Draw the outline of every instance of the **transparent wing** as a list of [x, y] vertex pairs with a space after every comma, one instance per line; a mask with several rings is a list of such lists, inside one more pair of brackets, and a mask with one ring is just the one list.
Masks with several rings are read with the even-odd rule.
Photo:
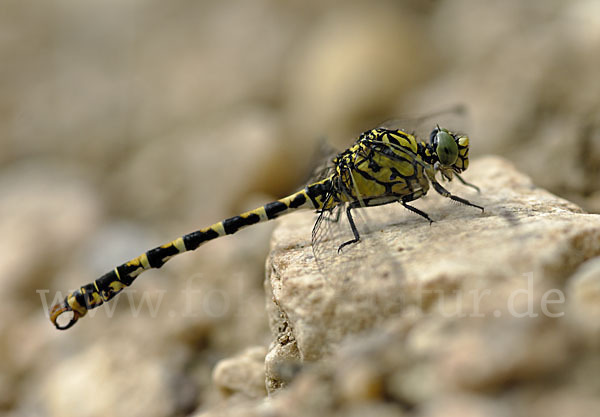
[[[360, 236], [360, 241], [344, 247], [340, 250], [340, 246], [354, 238], [347, 215], [348, 204], [341, 204], [331, 210], [327, 210], [320, 213], [314, 226], [312, 236], [312, 245], [314, 257], [320, 272], [328, 282], [353, 287], [361, 281], [377, 275], [388, 277], [395, 277], [390, 282], [403, 278], [403, 272], [400, 264], [390, 248], [390, 241], [399, 238], [385, 232], [386, 227], [396, 221], [399, 205], [393, 204], [381, 207], [352, 208], [351, 213]], [[370, 215], [375, 214], [377, 219]]]
[[341, 244], [351, 238], [352, 234], [349, 226], [342, 221], [343, 213], [345, 209], [345, 205], [341, 204], [330, 210], [325, 210], [320, 213], [313, 228], [312, 235], [312, 247], [314, 256], [319, 270], [325, 278], [329, 278], [336, 267], [332, 266], [338, 262], [338, 249]]
[[[346, 285], [376, 275], [403, 279], [404, 275], [401, 265], [392, 248], [401, 242], [401, 237], [389, 232], [390, 225], [397, 224], [399, 213], [405, 213], [405, 209], [398, 204], [391, 203], [380, 207], [355, 207], [351, 211], [361, 241], [338, 250], [342, 244], [354, 238], [346, 212], [347, 204], [341, 204], [330, 210], [325, 210], [320, 213], [313, 228], [312, 239], [313, 254], [320, 272], [329, 281], [342, 282]], [[380, 126], [391, 129], [400, 129], [413, 134], [420, 140], [429, 141], [430, 131], [438, 125], [459, 133], [464, 127], [466, 110], [461, 104], [447, 109], [431, 113], [425, 116], [390, 120]], [[321, 169], [319, 179], [326, 178], [334, 167], [329, 156], [327, 167]]]
[[466, 129], [467, 117], [467, 108], [462, 104], [459, 104], [424, 115], [416, 117], [398, 118], [385, 121], [379, 127], [391, 129], [398, 129], [412, 134], [419, 139], [428, 142], [430, 133], [437, 125], [448, 129], [456, 133], [462, 133]]
[[[332, 285], [342, 285], [346, 287], [354, 287], [359, 286], [361, 282], [377, 276], [384, 277], [392, 282], [403, 281], [404, 273], [400, 263], [392, 249], [401, 237], [387, 230], [390, 225], [397, 224], [397, 215], [402, 206], [393, 204], [387, 206], [352, 209], [352, 215], [360, 235], [360, 242], [345, 247], [339, 252], [340, 245], [354, 237], [346, 217], [346, 205], [341, 205], [330, 211], [320, 213], [313, 231], [313, 251], [316, 263], [321, 274]], [[378, 217], [373, 218], [372, 214]]]
[[313, 155], [312, 161], [316, 161], [312, 165], [311, 173], [308, 178], [308, 183], [316, 182], [326, 178], [331, 175], [335, 167], [332, 162], [333, 159], [340, 151], [334, 147], [325, 139], [320, 139], [318, 146]]

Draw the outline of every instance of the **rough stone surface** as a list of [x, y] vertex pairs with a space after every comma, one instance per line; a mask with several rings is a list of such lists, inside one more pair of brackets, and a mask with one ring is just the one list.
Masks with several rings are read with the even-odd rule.
[[[314, 260], [309, 241], [310, 227], [315, 215], [305, 214], [284, 219], [274, 235], [268, 269], [275, 308], [271, 309], [272, 326], [278, 339], [293, 340], [303, 361], [315, 361], [331, 353], [346, 335], [369, 329], [391, 316], [410, 312], [420, 315], [495, 317], [501, 322], [506, 315], [538, 315], [543, 308], [564, 310], [564, 303], [556, 302], [566, 280], [582, 262], [600, 253], [600, 216], [583, 213], [577, 206], [534, 186], [529, 178], [519, 173], [506, 160], [489, 157], [474, 161], [465, 178], [481, 187], [481, 195], [453, 183], [452, 191], [485, 207], [485, 212], [455, 204], [433, 193], [415, 205], [436, 220], [432, 225], [399, 207], [392, 207], [387, 211], [376, 209], [378, 225], [384, 228], [362, 236], [363, 241], [341, 255], [340, 268], [360, 256], [361, 268], [341, 284], [310, 267]], [[470, 381], [464, 374], [465, 383], [483, 383], [484, 375], [477, 376], [478, 382]], [[283, 361], [278, 355], [269, 354], [268, 361]], [[382, 225], [380, 214], [387, 214], [388, 226]], [[382, 245], [370, 245], [370, 240], [375, 240]], [[293, 241], [300, 243], [292, 248]]]
[[577, 270], [569, 279], [566, 286], [566, 296], [569, 300], [568, 308], [566, 318], [573, 327], [574, 332], [585, 336], [585, 341], [596, 348], [600, 347], [600, 257], [596, 257], [582, 264]]
[[[176, 415], [190, 410], [194, 403], [197, 393], [191, 379], [182, 378], [181, 369], [184, 365], [187, 355], [175, 346], [171, 346], [169, 361], [160, 360], [161, 350], [148, 342], [147, 336], [137, 331], [138, 340], [142, 343], [132, 343], [123, 338], [112, 340], [102, 338], [88, 349], [72, 355], [43, 375], [38, 397], [47, 407], [46, 411], [51, 415], [74, 415], [73, 410], [77, 410], [77, 415], [84, 416], [115, 415], [150, 416]], [[130, 372], [129, 363], [136, 363], [135, 372]], [[85, 381], [96, 381], [93, 387]]]
[[[394, 220], [384, 228], [362, 235], [362, 241], [352, 249], [369, 248], [368, 256], [360, 260], [374, 266], [370, 275], [352, 275], [341, 282], [324, 277], [315, 266], [309, 242], [310, 226], [314, 216], [308, 213], [283, 218], [274, 234], [268, 266], [269, 283], [273, 291], [267, 302], [275, 340], [266, 358], [267, 386], [276, 393], [267, 402], [249, 403], [242, 407], [250, 415], [264, 415], [266, 410], [283, 415], [345, 415], [362, 412], [381, 416], [397, 413], [432, 416], [444, 413], [482, 415], [557, 415], [570, 404], [581, 415], [599, 405], [600, 384], [593, 381], [600, 365], [596, 352], [598, 344], [597, 311], [600, 216], [586, 214], [575, 205], [534, 186], [530, 180], [502, 158], [488, 157], [474, 161], [465, 178], [481, 187], [481, 195], [453, 183], [451, 190], [485, 207], [484, 214], [433, 195], [414, 204], [436, 219], [433, 226], [411, 214], [396, 210]], [[367, 245], [373, 239], [387, 248], [377, 251]], [[376, 267], [386, 261], [390, 269]], [[557, 403], [556, 409], [540, 404]], [[395, 262], [387, 262], [384, 257], [394, 257]]]
[[218, 363], [213, 372], [213, 379], [216, 385], [225, 395], [230, 396], [238, 394], [248, 398], [261, 398], [266, 395], [265, 378], [264, 379], [265, 372], [264, 368], [266, 349], [261, 346], [255, 346], [247, 349], [239, 355], [231, 358], [228, 358]]

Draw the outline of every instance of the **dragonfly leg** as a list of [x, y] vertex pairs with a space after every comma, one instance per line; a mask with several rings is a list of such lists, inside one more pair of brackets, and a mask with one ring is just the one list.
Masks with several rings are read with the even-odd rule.
[[426, 219], [432, 224], [435, 221], [430, 218], [428, 214], [421, 210], [409, 205], [405, 202], [400, 200], [399, 202], [407, 209], [417, 214]]
[[475, 185], [468, 182], [462, 178], [459, 174], [455, 173], [454, 175], [456, 176], [463, 185], [470, 187], [474, 189], [479, 193], [480, 193], [480, 188]]
[[479, 208], [483, 213], [484, 209], [482, 206], [481, 206], [474, 204], [467, 200], [457, 196], [453, 195], [448, 191], [440, 184], [436, 181], [431, 181], [434, 188], [439, 194], [452, 200], [468, 206], [473, 206], [471, 207]]
[[346, 214], [353, 234], [354, 238], [346, 242], [339, 246], [338, 251], [339, 254], [343, 248], [349, 245], [356, 243], [360, 240], [360, 236], [351, 214], [351, 212], [352, 206], [348, 205], [346, 209]]

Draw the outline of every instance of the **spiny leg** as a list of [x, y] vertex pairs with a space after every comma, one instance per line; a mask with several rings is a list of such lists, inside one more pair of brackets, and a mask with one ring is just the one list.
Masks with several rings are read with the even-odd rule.
[[459, 174], [455, 173], [455, 175], [463, 185], [470, 187], [474, 189], [479, 193], [480, 193], [480, 189], [479, 187], [464, 180]]
[[457, 196], [453, 195], [442, 186], [436, 181], [431, 181], [433, 186], [436, 191], [437, 192], [443, 196], [449, 198], [454, 201], [456, 201], [462, 204], [473, 207], [478, 208], [483, 212], [484, 208], [481, 206], [474, 204], [467, 200]]
[[360, 240], [360, 236], [351, 214], [352, 205], [348, 205], [346, 209], [346, 213], [354, 238], [354, 239], [348, 241], [339, 246], [338, 251], [338, 253], [340, 253], [343, 247], [356, 243]]
[[423, 217], [429, 221], [431, 225], [434, 221], [429, 216], [429, 215], [421, 210], [409, 205], [405, 202], [403, 201], [399, 201], [405, 208]]

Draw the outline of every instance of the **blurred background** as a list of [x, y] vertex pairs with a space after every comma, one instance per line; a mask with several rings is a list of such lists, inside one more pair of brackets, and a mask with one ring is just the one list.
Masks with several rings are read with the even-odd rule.
[[322, 137], [343, 149], [361, 132], [389, 118], [421, 116], [460, 103], [469, 109], [463, 130], [471, 136], [471, 157], [499, 153], [532, 177], [535, 183], [596, 213], [600, 213], [600, 2], [592, 0], [485, 1], [453, 0], [355, 1], [129, 0], [27, 2], [8, 0], [0, 3], [0, 410], [8, 416], [183, 415], [212, 407], [223, 398], [210, 379], [215, 363], [250, 346], [268, 346], [270, 335], [264, 307], [264, 263], [273, 224], [262, 225], [205, 246], [195, 254], [183, 256], [159, 271], [147, 272], [112, 308], [101, 307], [68, 332], [56, 332], [45, 316], [47, 306], [70, 291], [151, 247], [294, 191], [307, 179]]

